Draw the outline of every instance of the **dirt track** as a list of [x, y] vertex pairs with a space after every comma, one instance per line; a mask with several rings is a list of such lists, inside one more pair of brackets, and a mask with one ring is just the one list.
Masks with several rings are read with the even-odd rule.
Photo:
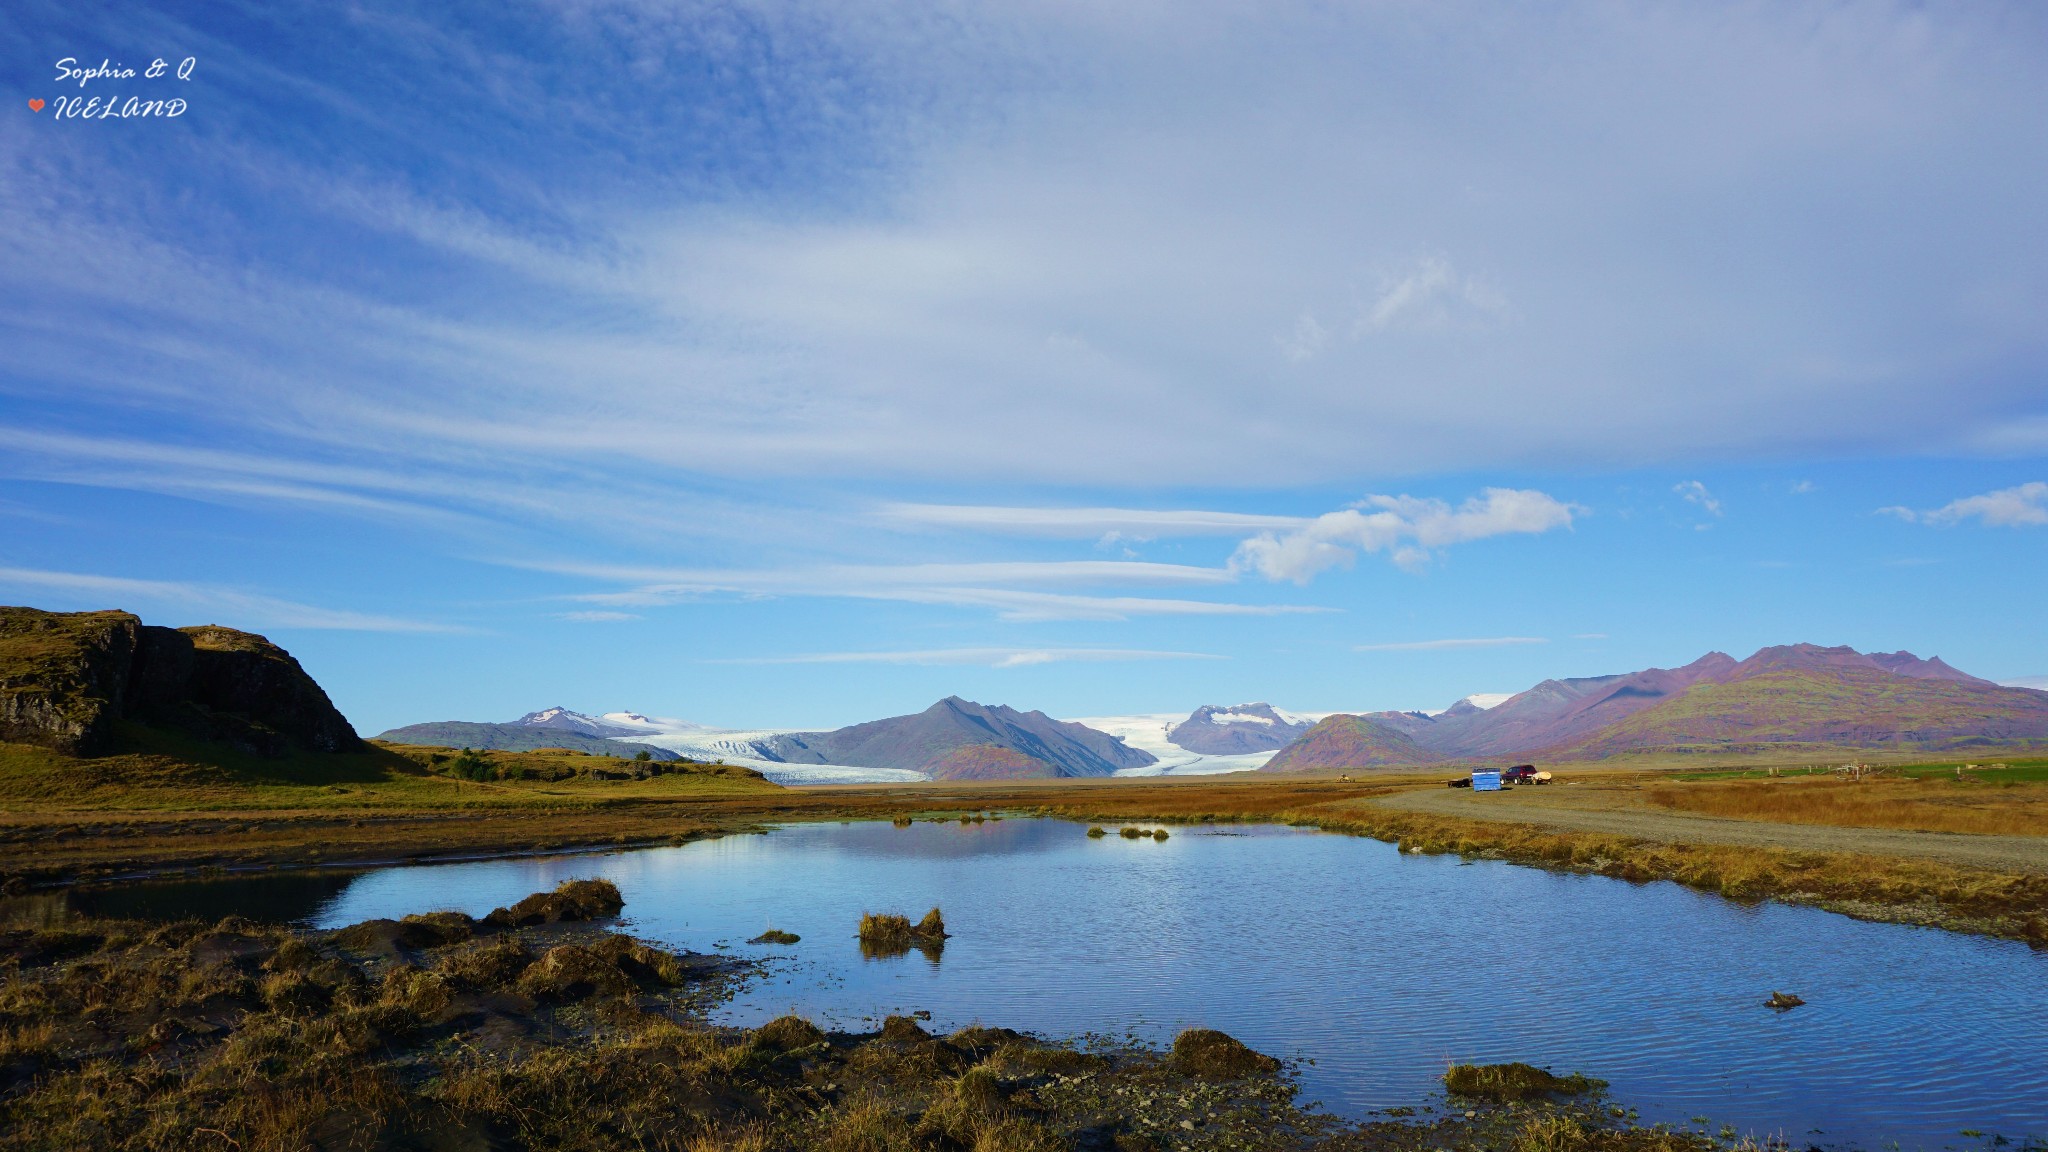
[[1484, 793], [1444, 788], [1410, 790], [1358, 803], [1426, 814], [1508, 822], [1623, 836], [1660, 842], [1719, 844], [1797, 851], [1840, 852], [1931, 859], [1961, 866], [2048, 874], [2048, 837], [1993, 836], [1751, 821], [1644, 810], [1631, 806], [1627, 792], [1596, 785], [1567, 785]]

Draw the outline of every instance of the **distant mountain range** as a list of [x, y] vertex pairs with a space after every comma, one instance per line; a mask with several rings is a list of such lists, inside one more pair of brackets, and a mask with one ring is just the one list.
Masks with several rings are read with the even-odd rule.
[[950, 697], [918, 712], [828, 731], [733, 731], [619, 711], [595, 717], [555, 706], [500, 724], [445, 722], [394, 728], [378, 738], [395, 742], [507, 750], [564, 747], [601, 754], [737, 759], [791, 782], [849, 779], [995, 779], [1108, 776], [1120, 771], [1201, 763], [1205, 770], [1243, 770], [1273, 752], [1263, 772], [1304, 772], [1513, 759], [1590, 760], [1645, 753], [1747, 754], [1766, 751], [1825, 755], [1857, 749], [1950, 752], [2048, 743], [2048, 692], [2000, 685], [1964, 673], [1938, 659], [1801, 644], [1762, 649], [1742, 662], [1717, 651], [1678, 668], [1546, 681], [1513, 696], [1470, 696], [1437, 713], [1396, 711], [1329, 715], [1316, 724], [1266, 703], [1203, 705], [1181, 720], [1171, 714], [1099, 720], [1117, 736], [1080, 723]]
[[541, 748], [564, 748], [600, 755], [632, 757], [645, 750], [654, 760], [673, 761], [683, 758], [676, 752], [656, 746], [613, 738], [646, 734], [646, 728], [592, 717], [557, 706], [528, 714], [508, 723], [479, 723], [456, 721], [429, 722], [392, 729], [380, 734], [376, 739], [403, 744], [508, 751], [529, 751]]
[[1312, 721], [1280, 713], [1269, 704], [1262, 702], [1229, 706], [1203, 705], [1167, 734], [1168, 742], [1186, 750], [1206, 755], [1236, 755], [1281, 749], [1311, 729]]
[[786, 733], [756, 742], [763, 758], [791, 764], [826, 764], [913, 770], [940, 779], [1109, 776], [1119, 769], [1147, 766], [1157, 759], [1150, 753], [1131, 747], [1118, 738], [1079, 724], [1057, 721], [1038, 711], [1023, 712], [1004, 706], [987, 706], [954, 696], [941, 700], [922, 712], [879, 720], [821, 733]]
[[1838, 750], [1962, 751], [1969, 748], [2048, 743], [2048, 692], [2006, 687], [1963, 673], [1936, 658], [1923, 660], [1907, 652], [1863, 654], [1849, 648], [1798, 644], [1764, 648], [1742, 662], [1717, 651], [1678, 669], [1651, 669], [1619, 675], [1546, 681], [1489, 709], [1464, 702], [1440, 714], [1392, 712], [1329, 716], [1268, 762], [1263, 772], [1301, 772], [1498, 758], [1596, 759], [1635, 753], [1742, 753], [1811, 750], [1817, 754]]

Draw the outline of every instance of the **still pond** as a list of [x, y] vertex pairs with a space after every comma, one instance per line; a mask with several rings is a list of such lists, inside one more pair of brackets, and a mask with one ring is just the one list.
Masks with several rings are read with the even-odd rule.
[[[1218, 1027], [1267, 1052], [1297, 1060], [1305, 1097], [1347, 1115], [1427, 1101], [1447, 1063], [1519, 1060], [1600, 1077], [1645, 1119], [1782, 1137], [1795, 1147], [1964, 1148], [2048, 1138], [2048, 955], [2020, 944], [1851, 919], [1798, 906], [1740, 904], [1680, 888], [1407, 853], [1378, 841], [1279, 827], [1172, 828], [1168, 840], [1086, 837], [1083, 825], [1014, 818], [983, 823], [813, 823], [665, 848], [606, 854], [395, 867], [350, 875], [256, 877], [108, 890], [91, 899], [100, 912], [249, 916], [329, 927], [447, 907], [478, 915], [569, 878], [608, 877], [626, 896], [626, 931], [676, 947], [770, 958], [769, 972], [723, 1010], [730, 1022], [749, 1025], [792, 1010], [846, 1029], [874, 1028], [884, 1014], [929, 1011], [938, 1030], [980, 1021], [1059, 1037], [1101, 1032], [1163, 1042], [1184, 1026]], [[922, 912], [940, 906], [953, 937], [938, 956], [864, 960], [852, 934], [862, 911]], [[790, 948], [746, 944], [769, 926], [801, 935]], [[1762, 1006], [1774, 989], [1801, 995], [1807, 1005], [1782, 1014]]]

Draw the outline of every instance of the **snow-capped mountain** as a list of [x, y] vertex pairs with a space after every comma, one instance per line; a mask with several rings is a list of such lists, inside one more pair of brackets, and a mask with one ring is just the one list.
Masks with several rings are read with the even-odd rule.
[[1167, 735], [1171, 743], [1189, 751], [1207, 755], [1241, 755], [1260, 752], [1276, 752], [1309, 729], [1313, 722], [1306, 718], [1284, 713], [1263, 702], [1228, 706], [1205, 705], [1198, 708]]
[[560, 706], [556, 706], [526, 714], [511, 722], [512, 726], [565, 731], [601, 738], [611, 738], [638, 734], [639, 729], [598, 719]]

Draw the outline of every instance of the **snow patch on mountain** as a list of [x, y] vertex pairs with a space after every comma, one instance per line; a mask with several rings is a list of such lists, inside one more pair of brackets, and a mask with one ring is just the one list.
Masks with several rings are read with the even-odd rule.
[[1068, 722], [1078, 723], [1123, 739], [1129, 746], [1147, 751], [1158, 758], [1155, 764], [1118, 770], [1116, 776], [1141, 776], [1206, 775], [1251, 771], [1260, 767], [1275, 754], [1269, 751], [1242, 755], [1219, 756], [1194, 753], [1171, 743], [1166, 736], [1174, 727], [1188, 717], [1186, 713], [1175, 712], [1103, 717], [1068, 718]]

